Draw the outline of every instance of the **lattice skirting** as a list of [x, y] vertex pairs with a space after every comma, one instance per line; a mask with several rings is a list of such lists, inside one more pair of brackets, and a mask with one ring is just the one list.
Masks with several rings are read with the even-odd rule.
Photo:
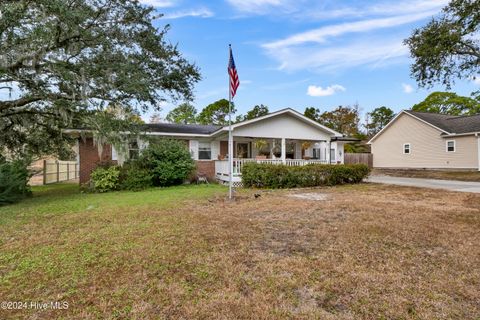
[[[233, 187], [236, 188], [243, 188], [243, 185], [242, 181], [233, 181], [232, 184]], [[219, 180], [219, 183], [227, 186], [229, 185], [229, 182], [227, 181]]]

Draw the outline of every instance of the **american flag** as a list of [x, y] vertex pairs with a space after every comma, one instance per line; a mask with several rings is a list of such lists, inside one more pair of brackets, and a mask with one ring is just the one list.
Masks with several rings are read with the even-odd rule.
[[230, 55], [228, 67], [228, 71], [230, 79], [230, 96], [232, 99], [235, 95], [240, 83], [237, 72], [233, 56], [231, 46], [230, 48]]

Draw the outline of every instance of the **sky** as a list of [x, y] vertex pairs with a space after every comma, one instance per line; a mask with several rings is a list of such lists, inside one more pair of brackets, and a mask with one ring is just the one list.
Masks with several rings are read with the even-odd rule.
[[[432, 92], [446, 89], [440, 86], [429, 89], [420, 89], [410, 74], [411, 57], [403, 42], [415, 28], [423, 26], [447, 4], [448, 0], [292, 0], [141, 0], [144, 4], [153, 5], [163, 17], [154, 22], [158, 28], [170, 23], [171, 29], [167, 36], [168, 40], [177, 45], [185, 57], [200, 68], [202, 79], [195, 87], [195, 105], [199, 110], [218, 99], [228, 98], [228, 44], [231, 43], [240, 80], [240, 87], [234, 100], [238, 113], [244, 113], [257, 104], [267, 105], [272, 112], [289, 106], [301, 112], [307, 107], [315, 107], [323, 111], [331, 110], [340, 105], [350, 105], [358, 103], [363, 114], [384, 104], [397, 112], [411, 107]], [[480, 83], [472, 81], [460, 81], [451, 89], [459, 94], [468, 96], [472, 91], [480, 90]], [[166, 103], [162, 111], [163, 116], [175, 106], [171, 103]], [[148, 120], [148, 114], [143, 117]]]

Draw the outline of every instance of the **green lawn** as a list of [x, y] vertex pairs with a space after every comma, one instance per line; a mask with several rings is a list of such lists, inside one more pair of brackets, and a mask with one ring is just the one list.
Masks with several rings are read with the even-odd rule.
[[[302, 190], [243, 190], [234, 202], [226, 201], [227, 188], [217, 185], [193, 185], [133, 192], [115, 192], [104, 194], [82, 194], [75, 185], [62, 184], [34, 188], [34, 197], [17, 204], [0, 208], [0, 301], [68, 302], [68, 310], [0, 310], [0, 319], [225, 319], [478, 319], [480, 306], [480, 195], [414, 188], [366, 184]], [[294, 197], [294, 193], [321, 193], [325, 200], [315, 201]]]
[[180, 205], [182, 201], [207, 198], [221, 191], [224, 191], [224, 187], [216, 184], [204, 185], [192, 185], [164, 188], [155, 188], [140, 192], [126, 192], [128, 191], [105, 193], [84, 193], [79, 191], [79, 186], [71, 183], [32, 187], [33, 191], [33, 197], [27, 199], [18, 204], [2, 207], [0, 207], [0, 226], [10, 222], [20, 223], [29, 221], [34, 217], [35, 219], [46, 218], [61, 215], [86, 212], [98, 212], [115, 210], [119, 208], [125, 209], [127, 207], [136, 210], [148, 210], [149, 208], [167, 208], [173, 206]]

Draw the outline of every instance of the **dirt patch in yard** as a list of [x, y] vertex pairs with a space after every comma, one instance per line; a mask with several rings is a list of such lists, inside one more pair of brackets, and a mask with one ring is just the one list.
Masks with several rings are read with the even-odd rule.
[[290, 194], [289, 197], [290, 197], [307, 200], [318, 201], [323, 201], [327, 199], [327, 194], [319, 193], [321, 192], [318, 192], [314, 193], [298, 193]]
[[[403, 187], [362, 184], [350, 186], [292, 191], [239, 191], [237, 201], [229, 202], [222, 193], [209, 199], [183, 202], [174, 207], [164, 209], [152, 207], [142, 209], [118, 208], [101, 212], [90, 211], [45, 219], [38, 219], [20, 227], [6, 229], [2, 234], [2, 239], [14, 239], [2, 243], [0, 295], [4, 300], [19, 299], [69, 300], [72, 306], [63, 312], [49, 310], [38, 314], [31, 310], [8, 314], [46, 319], [57, 316], [69, 319], [90, 318], [172, 319], [176, 318], [301, 319], [477, 319], [480, 309], [480, 195]], [[292, 197], [293, 193], [327, 195], [326, 202]], [[26, 279], [25, 274], [36, 275]]]

